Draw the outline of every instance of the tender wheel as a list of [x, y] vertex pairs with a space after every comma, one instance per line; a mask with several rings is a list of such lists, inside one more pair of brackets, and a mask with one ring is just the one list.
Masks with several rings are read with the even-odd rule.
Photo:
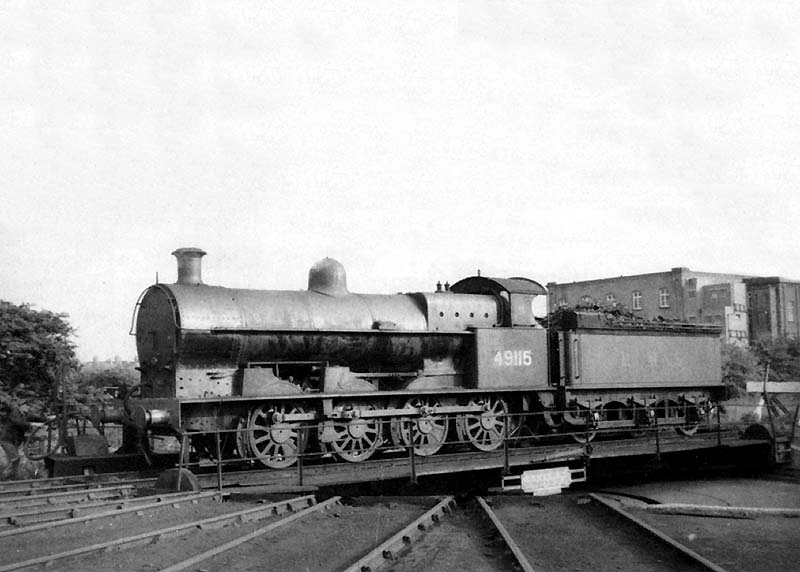
[[646, 434], [649, 421], [645, 408], [637, 405], [620, 401], [611, 401], [602, 406], [600, 412], [602, 421], [619, 421], [630, 422], [631, 425], [635, 425], [635, 429], [631, 429], [621, 432], [633, 438], [639, 438]]
[[680, 434], [688, 436], [694, 435], [697, 431], [699, 426], [699, 412], [695, 404], [687, 403], [683, 405], [674, 400], [668, 400], [664, 401], [659, 401], [654, 407], [657, 419], [673, 420], [679, 419], [683, 421], [682, 425], [674, 426], [675, 431]]
[[[415, 454], [422, 456], [432, 455], [439, 451], [444, 444], [447, 436], [449, 425], [449, 420], [445, 415], [423, 414], [417, 417], [404, 417], [392, 420], [391, 427], [392, 440], [395, 446], [409, 447], [413, 445]], [[437, 398], [413, 397], [405, 402], [404, 408], [432, 408], [439, 407], [443, 404]]]
[[[334, 437], [331, 446], [340, 458], [350, 462], [363, 462], [372, 456], [382, 442], [381, 422], [378, 418], [357, 418], [346, 421], [337, 421], [333, 423]], [[354, 411], [374, 410], [375, 406], [362, 403], [353, 404]]]
[[628, 434], [631, 438], [640, 438], [645, 436], [650, 429], [650, 421], [645, 408], [635, 407], [631, 409], [631, 419], [635, 421], [638, 427], [629, 431]]
[[254, 408], [250, 414], [247, 427], [247, 433], [249, 453], [255, 456], [255, 460], [268, 468], [286, 468], [296, 463], [299, 456], [304, 452], [308, 439], [308, 430], [302, 428], [300, 423], [282, 421], [282, 415], [303, 413], [304, 409], [300, 405], [280, 403], [262, 405]]
[[468, 442], [478, 450], [491, 451], [501, 446], [505, 437], [506, 429], [505, 429], [507, 410], [506, 403], [502, 399], [486, 396], [471, 399], [468, 405], [481, 405], [484, 410], [480, 413], [468, 413], [458, 416], [456, 423], [456, 428], [459, 440], [463, 442]]
[[591, 423], [590, 429], [588, 430], [567, 426], [570, 436], [575, 442], [582, 444], [586, 444], [594, 440], [597, 434], [597, 429], [594, 428], [593, 418], [591, 418], [592, 412], [585, 407], [577, 405], [570, 411], [574, 417], [582, 417]]

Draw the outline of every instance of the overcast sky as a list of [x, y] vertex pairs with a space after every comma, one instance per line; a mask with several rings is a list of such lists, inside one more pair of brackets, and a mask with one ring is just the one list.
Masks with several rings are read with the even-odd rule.
[[127, 331], [138, 294], [156, 279], [175, 281], [174, 249], [191, 245], [207, 250], [202, 277], [210, 284], [271, 289], [305, 289], [310, 265], [328, 255], [346, 265], [350, 291], [376, 293], [431, 290], [437, 280], [452, 282], [468, 275], [526, 276], [544, 283], [663, 271], [680, 265], [696, 270], [800, 278], [797, 232], [800, 219], [800, 2], [726, 2], [713, 2], [319, 2], [3, 2], [0, 6], [0, 197], [0, 299], [70, 314], [80, 358], [134, 357], [135, 345]]

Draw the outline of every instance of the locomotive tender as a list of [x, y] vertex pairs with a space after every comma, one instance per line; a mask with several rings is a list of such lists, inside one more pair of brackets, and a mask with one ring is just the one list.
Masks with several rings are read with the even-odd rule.
[[616, 326], [601, 312], [568, 312], [544, 328], [533, 315], [534, 298], [547, 295], [544, 286], [525, 278], [469, 277], [436, 292], [387, 295], [350, 294], [343, 266], [329, 257], [311, 267], [306, 291], [245, 290], [204, 285], [201, 278], [202, 249], [182, 248], [174, 252], [179, 264], [176, 284], [155, 284], [144, 291], [136, 305], [134, 327], [141, 372], [140, 395], [127, 404], [128, 420], [142, 432], [189, 435], [197, 451], [213, 451], [207, 436], [220, 429], [236, 436], [224, 445], [224, 455], [254, 459], [268, 468], [290, 467], [312, 440], [344, 460], [356, 462], [369, 458], [384, 443], [413, 449], [417, 455], [432, 455], [455, 440], [486, 452], [498, 448], [511, 433], [570, 433], [577, 441], [589, 439], [596, 430], [642, 431], [653, 424], [670, 425], [691, 434], [722, 388], [719, 328], [682, 324]]

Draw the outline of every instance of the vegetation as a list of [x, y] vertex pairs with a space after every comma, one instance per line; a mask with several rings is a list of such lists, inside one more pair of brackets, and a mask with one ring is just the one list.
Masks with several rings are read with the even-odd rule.
[[0, 300], [0, 400], [10, 403], [27, 416], [36, 417], [61, 405], [60, 393], [63, 384], [66, 388], [68, 408], [75, 409], [110, 399], [109, 388], [136, 385], [138, 378], [134, 363], [115, 360], [111, 362], [91, 362], [82, 366], [76, 358], [71, 338], [74, 333], [66, 314], [58, 314], [45, 310], [37, 310], [26, 304], [18, 305]]
[[780, 338], [769, 342], [757, 342], [752, 345], [752, 350], [762, 364], [769, 364], [769, 381], [800, 381], [800, 339], [790, 338]]
[[762, 381], [767, 373], [767, 366], [769, 366], [769, 381], [800, 381], [800, 339], [786, 338], [780, 338], [773, 341], [763, 342], [755, 342], [748, 348], [732, 345], [723, 345], [723, 381], [727, 385], [730, 397], [736, 397], [745, 393], [746, 381]]
[[130, 387], [138, 384], [139, 377], [135, 362], [127, 362], [117, 359], [109, 361], [93, 361], [82, 364], [80, 371], [75, 376], [76, 392], [84, 398], [88, 404], [95, 403], [99, 400], [105, 400], [116, 394], [117, 389], [123, 386]]
[[724, 344], [722, 348], [722, 380], [726, 387], [729, 398], [735, 398], [744, 394], [746, 390], [746, 382], [763, 379], [764, 368], [757, 355], [751, 349], [733, 344]]
[[41, 414], [47, 404], [55, 398], [62, 378], [67, 379], [80, 367], [74, 353], [74, 345], [70, 338], [75, 332], [66, 320], [67, 315], [54, 313], [46, 310], [36, 310], [27, 304], [18, 305], [0, 300], [0, 398], [10, 402], [26, 414]]

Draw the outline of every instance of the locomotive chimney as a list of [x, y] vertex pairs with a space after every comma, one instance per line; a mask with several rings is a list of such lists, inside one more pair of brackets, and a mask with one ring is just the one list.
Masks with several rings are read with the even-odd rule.
[[178, 276], [177, 283], [188, 285], [202, 285], [201, 270], [201, 258], [207, 253], [200, 248], [180, 248], [171, 253], [176, 257], [178, 265]]

